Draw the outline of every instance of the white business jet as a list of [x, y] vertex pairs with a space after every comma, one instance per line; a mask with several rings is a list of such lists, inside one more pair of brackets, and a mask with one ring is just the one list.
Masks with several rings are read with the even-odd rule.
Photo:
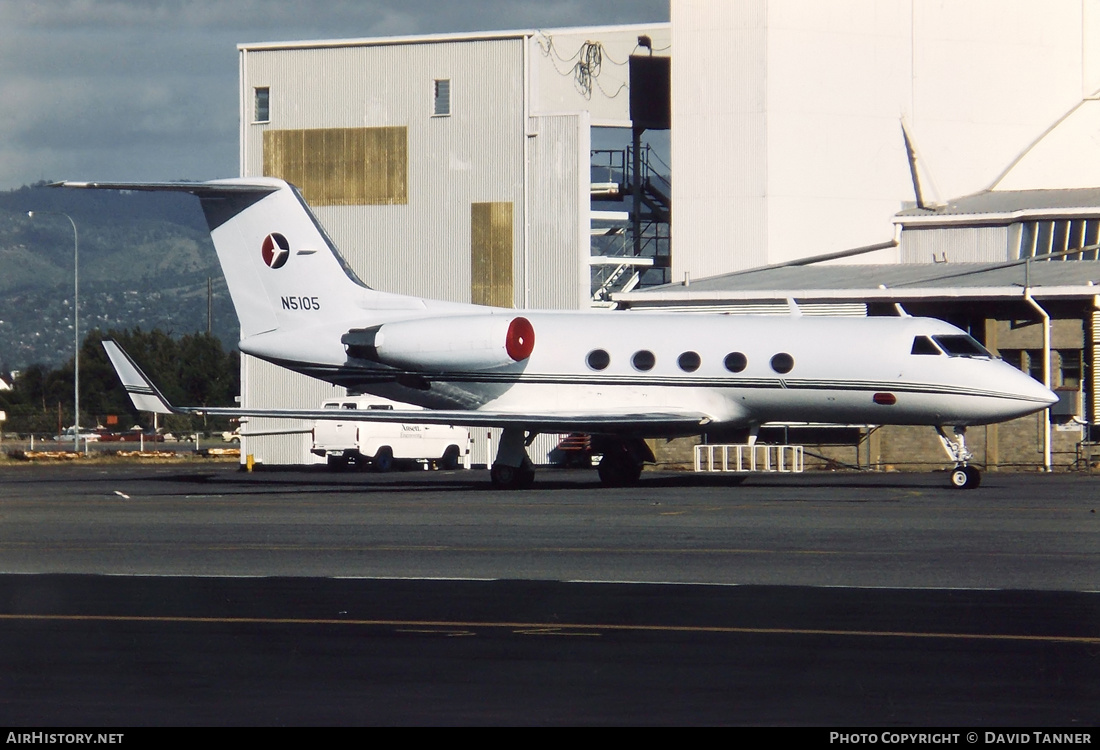
[[[191, 183], [59, 183], [65, 187], [188, 192], [199, 197], [240, 322], [242, 352], [348, 389], [425, 407], [424, 411], [369, 411], [356, 417], [380, 421], [498, 427], [504, 429], [491, 473], [495, 487], [529, 487], [535, 474], [525, 449], [539, 432], [582, 432], [594, 435], [602, 482], [617, 486], [637, 481], [644, 463], [654, 458], [643, 438], [750, 433], [769, 422], [925, 425], [935, 427], [956, 468], [950, 474], [952, 486], [971, 489], [981, 481], [963, 439], [966, 426], [1004, 421], [1050, 407], [1058, 398], [1047, 388], [992, 355], [964, 331], [936, 319], [905, 317], [832, 318], [792, 316], [772, 317], [672, 313], [530, 311], [441, 302], [372, 290], [355, 277], [296, 189], [279, 179], [253, 178]], [[104, 345], [136, 407], [153, 412], [312, 419], [344, 417], [330, 411], [185, 407], [170, 405], [134, 362], [113, 341]]]

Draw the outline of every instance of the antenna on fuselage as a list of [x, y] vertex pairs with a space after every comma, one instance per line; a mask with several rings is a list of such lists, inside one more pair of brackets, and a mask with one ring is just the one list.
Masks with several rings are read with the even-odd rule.
[[793, 297], [788, 297], [786, 298], [789, 308], [791, 317], [801, 317], [803, 313], [797, 303]]

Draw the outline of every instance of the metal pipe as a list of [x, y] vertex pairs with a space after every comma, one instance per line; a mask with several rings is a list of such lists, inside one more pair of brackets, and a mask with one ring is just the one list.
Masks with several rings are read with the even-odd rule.
[[[1050, 359], [1051, 355], [1050, 338], [1050, 316], [1032, 297], [1030, 288], [1024, 288], [1024, 300], [1042, 317], [1043, 327], [1043, 385], [1050, 390], [1051, 384]], [[1044, 470], [1048, 473], [1052, 471], [1051, 430], [1050, 407], [1043, 411], [1044, 428], [1043, 432], [1044, 442]]]
[[72, 226], [74, 234], [74, 302], [73, 309], [74, 331], [74, 452], [79, 452], [80, 438], [79, 422], [80, 418], [79, 411], [80, 407], [79, 396], [79, 352], [80, 348], [79, 329], [79, 257], [78, 234], [75, 222], [67, 213], [56, 211], [32, 211], [27, 212], [28, 217], [32, 218], [37, 214], [44, 214], [62, 216], [66, 218]]

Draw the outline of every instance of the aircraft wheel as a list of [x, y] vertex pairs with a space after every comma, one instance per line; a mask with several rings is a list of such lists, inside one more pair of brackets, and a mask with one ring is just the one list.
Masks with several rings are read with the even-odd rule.
[[391, 471], [393, 469], [394, 461], [393, 453], [391, 448], [387, 446], [382, 446], [371, 460], [371, 466], [374, 471], [382, 473]]
[[952, 470], [950, 474], [950, 481], [953, 488], [958, 489], [975, 489], [980, 485], [981, 479], [981, 474], [979, 470], [973, 467], [967, 466], [961, 466]]
[[530, 488], [533, 484], [535, 474], [533, 468], [528, 466], [515, 467], [501, 464], [493, 464], [490, 474], [492, 485], [497, 489], [513, 490]]
[[606, 486], [617, 487], [628, 486], [637, 482], [640, 477], [642, 469], [642, 464], [635, 462], [629, 455], [625, 453], [611, 453], [605, 454], [598, 467], [598, 472], [601, 482]]

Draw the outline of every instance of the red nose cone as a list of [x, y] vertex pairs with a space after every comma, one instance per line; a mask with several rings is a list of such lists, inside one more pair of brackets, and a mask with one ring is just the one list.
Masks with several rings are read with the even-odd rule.
[[875, 393], [873, 397], [874, 403], [882, 405], [895, 405], [897, 400], [895, 395], [891, 393]]
[[510, 323], [507, 331], [506, 342], [506, 352], [516, 362], [527, 359], [533, 351], [535, 338], [532, 324], [525, 317], [516, 317]]

